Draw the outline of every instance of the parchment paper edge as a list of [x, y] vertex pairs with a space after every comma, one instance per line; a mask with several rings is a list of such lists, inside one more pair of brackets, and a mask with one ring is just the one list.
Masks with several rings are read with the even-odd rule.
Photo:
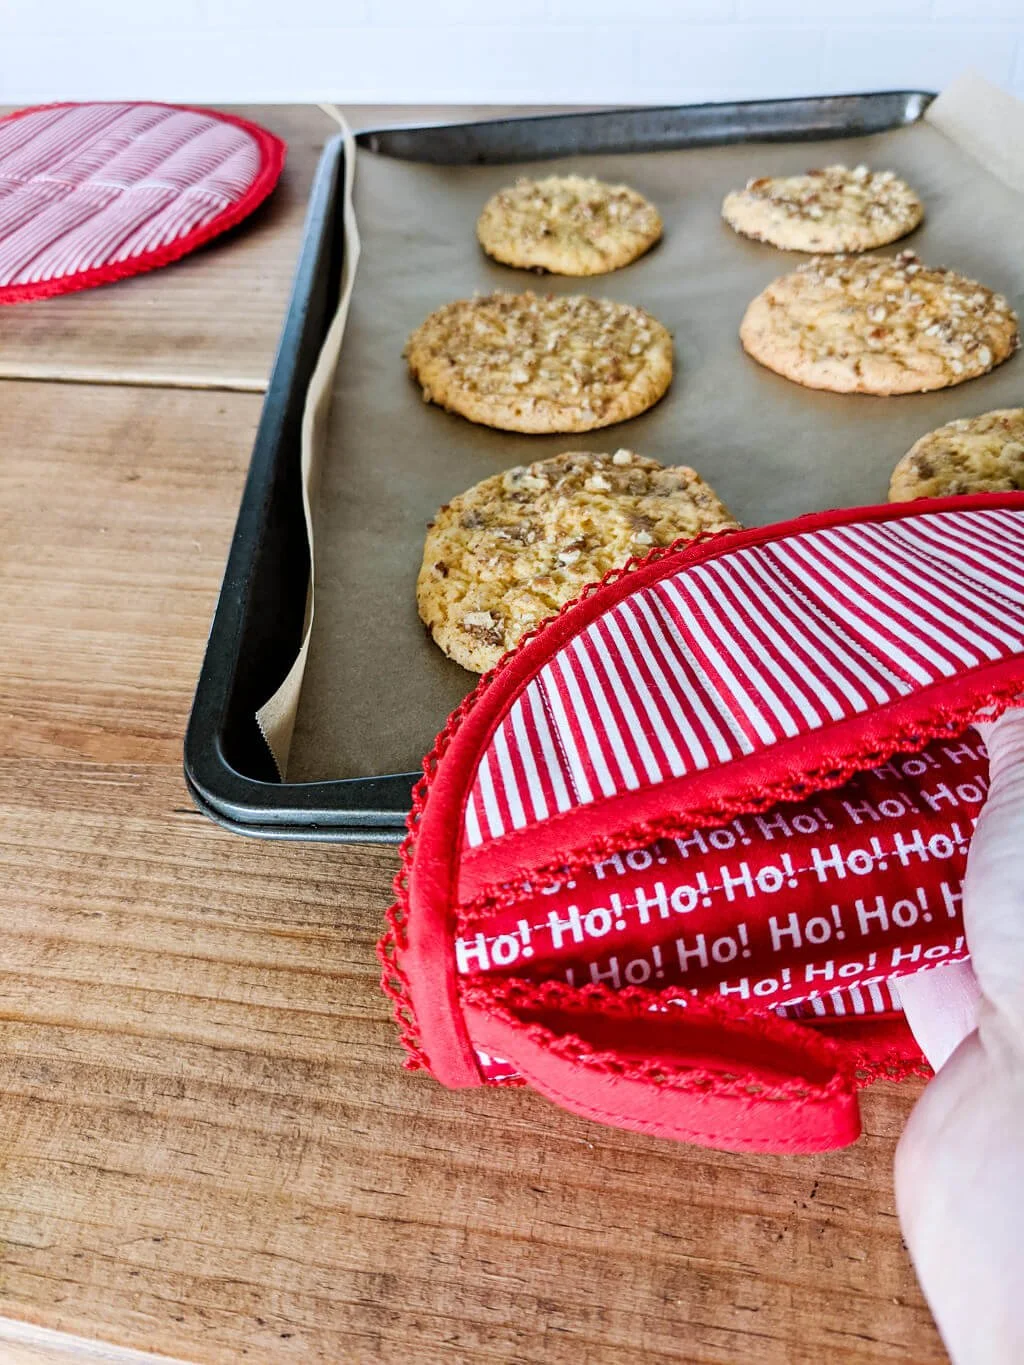
[[928, 106], [923, 118], [948, 138], [994, 176], [1015, 191], [1024, 191], [1024, 103], [988, 81], [975, 71], [968, 71], [958, 78]]
[[301, 429], [300, 452], [304, 518], [310, 555], [310, 573], [301, 646], [283, 683], [256, 713], [257, 722], [274, 758], [280, 777], [285, 780], [314, 617], [315, 573], [313, 510], [332, 392], [332, 381], [338, 364], [360, 253], [360, 241], [353, 200], [356, 151], [354, 136], [341, 110], [332, 105], [321, 105], [325, 112], [337, 120], [344, 140], [343, 229], [343, 265], [339, 301], [312, 374], [305, 402]]

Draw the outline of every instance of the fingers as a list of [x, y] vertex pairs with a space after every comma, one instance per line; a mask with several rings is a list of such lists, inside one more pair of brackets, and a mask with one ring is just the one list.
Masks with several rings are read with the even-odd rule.
[[980, 728], [990, 754], [990, 792], [972, 838], [964, 887], [964, 923], [974, 971], [982, 993], [1001, 1020], [1010, 1038], [1016, 1037], [1024, 1050], [1024, 710], [1015, 710]]
[[998, 1066], [975, 1032], [958, 1048], [919, 1099], [897, 1148], [895, 1186], [901, 1224], [917, 1274], [952, 1360], [958, 1365], [1019, 1365], [1024, 1359], [1024, 1314], [1020, 1287], [1024, 1278], [1024, 1183], [1021, 1179], [1020, 1134], [1024, 1125], [1024, 1087]]
[[937, 1071], [978, 1024], [982, 991], [996, 1008], [982, 1013], [985, 1035], [993, 1029], [993, 1012], [999, 1023], [998, 1032], [1018, 1035], [1024, 1050], [1024, 709], [1007, 712], [999, 720], [977, 726], [989, 751], [991, 789], [972, 841], [965, 882], [964, 919], [973, 961], [933, 969], [899, 980], [899, 992], [909, 1027], [933, 1069]]
[[901, 978], [898, 983], [899, 994], [907, 1022], [919, 1046], [934, 1070], [938, 1070], [976, 1026], [980, 991], [970, 962], [959, 962]]

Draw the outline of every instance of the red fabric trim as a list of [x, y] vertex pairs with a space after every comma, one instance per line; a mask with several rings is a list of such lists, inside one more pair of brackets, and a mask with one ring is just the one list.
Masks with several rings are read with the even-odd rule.
[[860, 1134], [855, 1081], [835, 1044], [776, 1019], [744, 1020], [720, 1003], [678, 998], [670, 1007], [674, 1016], [650, 1013], [650, 995], [642, 991], [573, 990], [551, 981], [535, 988], [527, 982], [467, 991], [464, 1006], [476, 1041], [500, 1055], [513, 1056], [522, 1074], [537, 1091], [577, 1114], [649, 1134], [740, 1151], [811, 1152], [847, 1145]]
[[[411, 808], [407, 821], [408, 833], [400, 848], [400, 868], [392, 884], [396, 900], [386, 913], [388, 928], [376, 947], [382, 969], [381, 988], [393, 1004], [393, 1013], [407, 1057], [407, 1069], [434, 1069], [423, 1047], [404, 960], [409, 951], [410, 889], [417, 838], [429, 791], [439, 766], [463, 718], [474, 705], [474, 693], [466, 697], [450, 717], [423, 763], [423, 775], [413, 788]], [[472, 1085], [482, 1083], [479, 1070], [465, 1066], [462, 1036], [453, 1030], [450, 1037], [456, 1045], [452, 1051], [455, 1067], [452, 1076], [464, 1076], [446, 1083]], [[451, 1004], [455, 1003], [455, 973], [451, 950], [447, 954], [449, 966], [445, 998]], [[442, 941], [438, 938], [431, 941], [427, 954], [435, 953], [443, 971]], [[438, 1026], [444, 1030], [443, 1011]]]
[[[461, 845], [467, 769], [464, 763], [446, 761], [435, 768], [429, 786], [429, 801], [423, 808], [417, 840], [417, 855], [410, 865], [407, 896], [410, 907], [431, 906], [431, 913], [409, 913], [405, 927], [407, 943], [402, 962], [412, 994], [414, 1015], [431, 1071], [448, 1086], [457, 1087], [480, 1084], [480, 1073], [459, 1002], [453, 949], [458, 891], [458, 851]], [[440, 846], [447, 856], [422, 856], [422, 852]], [[429, 990], [422, 990], [420, 983], [430, 981]]]
[[[260, 152], [261, 168], [243, 197], [201, 226], [165, 245], [131, 259], [44, 281], [0, 287], [0, 306], [55, 296], [113, 282], [172, 263], [235, 226], [248, 216], [267, 198], [278, 182], [285, 163], [286, 142], [264, 128], [241, 117], [202, 107], [141, 100], [135, 103], [196, 113], [241, 128], [252, 136]], [[100, 101], [85, 102], [63, 101], [22, 109], [0, 119], [0, 125], [49, 109], [78, 107], [84, 103], [104, 103]]]
[[911, 1076], [926, 1077], [933, 1073], [911, 1033], [904, 1016], [900, 1015], [874, 1019], [852, 1018], [830, 1022], [817, 1030], [841, 1047], [848, 1062], [854, 1069], [858, 1087], [862, 1088], [878, 1080], [898, 1081]]

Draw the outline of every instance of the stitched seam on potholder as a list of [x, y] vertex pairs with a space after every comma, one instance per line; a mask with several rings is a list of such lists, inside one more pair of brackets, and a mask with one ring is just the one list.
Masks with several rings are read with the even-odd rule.
[[[100, 108], [117, 110], [106, 123], [100, 123], [92, 129], [86, 128], [71, 136], [73, 140], [69, 143], [67, 129], [61, 133], [61, 154], [66, 156], [70, 150], [78, 149], [105, 131], [109, 131], [124, 114], [125, 109], [139, 106], [123, 105], [85, 106], [74, 105], [58, 110], [33, 110], [21, 117], [3, 121], [0, 125], [0, 134], [7, 129], [14, 128], [16, 137], [19, 124], [30, 129], [34, 123], [42, 122], [43, 126], [38, 128], [23, 142], [18, 143], [4, 155], [9, 158], [16, 152], [23, 152], [42, 136], [75, 115], [81, 115], [83, 108], [88, 108], [92, 113], [99, 115]], [[162, 112], [163, 117], [155, 120], [153, 127], [172, 116], [175, 111], [172, 106], [146, 106]], [[59, 117], [50, 122], [40, 120], [39, 114], [59, 111]]]

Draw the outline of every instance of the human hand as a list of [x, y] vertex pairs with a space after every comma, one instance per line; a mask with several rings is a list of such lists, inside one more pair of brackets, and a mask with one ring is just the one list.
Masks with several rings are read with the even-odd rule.
[[902, 979], [899, 988], [909, 1024], [937, 1073], [916, 1105], [897, 1149], [895, 1172], [896, 1198], [905, 1238], [924, 1292], [955, 1365], [1024, 1363], [1024, 710], [1015, 710], [979, 728], [989, 750], [991, 790], [972, 839], [964, 890], [964, 924], [972, 961]]

